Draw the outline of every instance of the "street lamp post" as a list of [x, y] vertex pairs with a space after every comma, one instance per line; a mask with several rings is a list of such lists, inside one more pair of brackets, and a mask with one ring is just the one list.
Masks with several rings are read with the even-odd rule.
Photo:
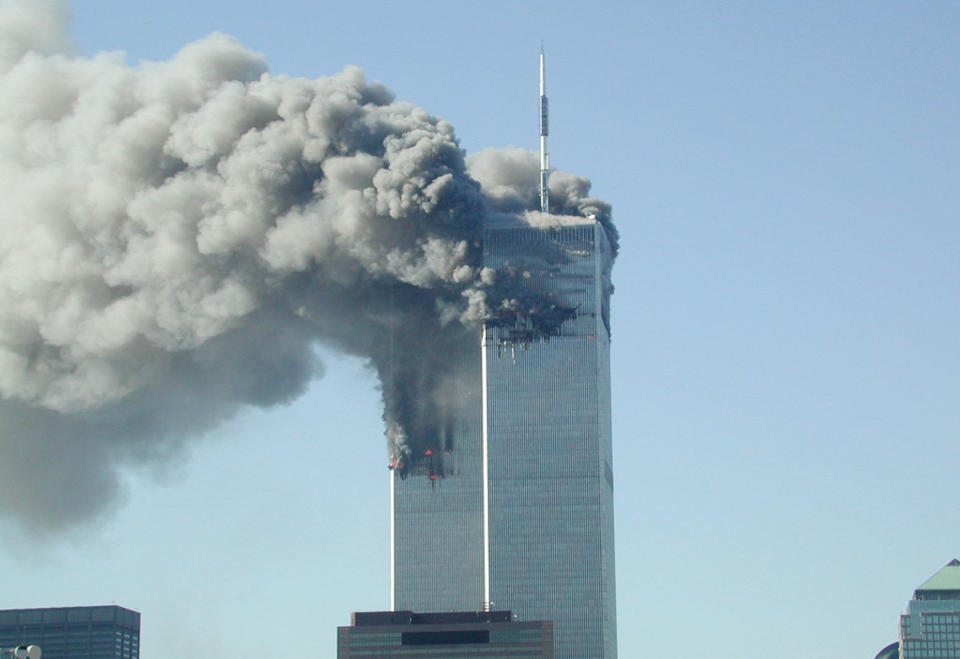
[[9, 649], [0, 649], [0, 657], [17, 659], [41, 659], [41, 647], [34, 645], [20, 645], [15, 648]]

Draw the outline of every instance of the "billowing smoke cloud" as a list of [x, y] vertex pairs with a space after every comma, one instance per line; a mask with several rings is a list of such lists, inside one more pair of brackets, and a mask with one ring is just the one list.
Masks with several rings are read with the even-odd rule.
[[[319, 342], [367, 359], [381, 379], [389, 450], [401, 463], [409, 452], [439, 436], [444, 410], [453, 406], [466, 378], [445, 356], [476, 348], [476, 327], [498, 307], [530, 299], [482, 268], [480, 227], [487, 213], [512, 213], [537, 223], [570, 221], [529, 211], [536, 204], [537, 160], [524, 150], [483, 151], [467, 163], [450, 124], [402, 101], [354, 68], [315, 81], [270, 75], [262, 58], [221, 34], [190, 44], [166, 62], [127, 66], [120, 55], [72, 56], [62, 3], [33, 0], [0, 5], [0, 360], [0, 515], [18, 519], [39, 530], [60, 528], [108, 511], [120, 494], [119, 466], [161, 460], [246, 405], [268, 406], [293, 400], [323, 371], [314, 352]], [[555, 171], [550, 187], [558, 215], [596, 216], [614, 236], [607, 204], [588, 197], [589, 181]]]

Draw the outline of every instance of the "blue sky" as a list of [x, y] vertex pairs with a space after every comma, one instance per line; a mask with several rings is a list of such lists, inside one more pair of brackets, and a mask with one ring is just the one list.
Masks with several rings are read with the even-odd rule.
[[[592, 178], [594, 193], [612, 203], [622, 237], [613, 304], [613, 402], [619, 639], [621, 657], [837, 659], [872, 655], [896, 637], [896, 622], [914, 588], [960, 552], [959, 444], [960, 328], [960, 152], [957, 133], [960, 6], [944, 2], [709, 2], [608, 3], [596, 9], [575, 2], [371, 3], [75, 0], [73, 33], [80, 53], [125, 50], [128, 63], [166, 59], [195, 39], [220, 30], [266, 56], [272, 72], [316, 78], [354, 63], [405, 99], [451, 121], [468, 153], [489, 146], [537, 147], [537, 57], [542, 39], [548, 55], [552, 165]], [[199, 648], [210, 657], [255, 657], [266, 653], [335, 657], [335, 627], [348, 622], [350, 612], [388, 607], [386, 452], [375, 379], [360, 361], [321, 349], [328, 371], [294, 404], [242, 413], [162, 468], [129, 470], [124, 505], [104, 521], [59, 539], [23, 537], [13, 525], [0, 527], [0, 607], [117, 603], [142, 611], [142, 659], [185, 656]]]

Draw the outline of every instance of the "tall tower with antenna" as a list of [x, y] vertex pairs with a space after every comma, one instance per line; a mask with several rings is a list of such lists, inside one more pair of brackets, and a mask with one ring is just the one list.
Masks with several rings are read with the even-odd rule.
[[[609, 298], [612, 248], [604, 226], [594, 218], [568, 215], [554, 223], [539, 221], [534, 227], [522, 217], [489, 217], [484, 228], [483, 265], [499, 273], [521, 272], [533, 288], [550, 295], [563, 307], [576, 309], [575, 317], [564, 321], [557, 336], [537, 336], [535, 330], [490, 322], [484, 329], [481, 343], [482, 411], [483, 604], [511, 610], [521, 620], [553, 620], [556, 655], [557, 659], [613, 659], [617, 656], [614, 547]], [[540, 211], [551, 213], [548, 187], [547, 108], [544, 53], [540, 52]]]
[[[481, 329], [479, 352], [456, 356], [475, 377], [476, 389], [464, 392], [464, 406], [450, 415], [450, 449], [444, 453], [442, 479], [427, 471], [391, 475], [392, 607], [396, 610], [443, 611], [511, 610], [520, 621], [553, 621], [556, 659], [613, 659], [617, 657], [610, 370], [610, 273], [614, 254], [605, 228], [596, 218], [568, 215], [552, 223], [530, 223], [525, 215], [491, 214], [483, 227], [483, 265], [499, 274], [522, 273], [529, 285], [577, 313], [550, 336], [536, 334], [537, 318], [531, 314], [526, 325], [490, 321]], [[540, 211], [549, 213], [545, 62], [540, 48]]]
[[550, 213], [548, 178], [549, 174], [549, 155], [547, 149], [547, 138], [549, 133], [548, 112], [548, 98], [546, 94], [545, 57], [542, 43], [541, 42], [540, 61], [540, 175], [539, 184], [540, 210], [545, 213]]

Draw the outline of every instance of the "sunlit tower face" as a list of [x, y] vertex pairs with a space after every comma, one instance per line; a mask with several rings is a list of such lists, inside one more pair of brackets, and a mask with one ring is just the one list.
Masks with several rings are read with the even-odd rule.
[[613, 480], [611, 446], [609, 354], [609, 287], [610, 249], [603, 229], [597, 222], [551, 229], [496, 227], [485, 232], [485, 264], [498, 269], [518, 269], [566, 307], [576, 309], [576, 317], [563, 323], [556, 336], [531, 336], [508, 325], [487, 328], [483, 345], [485, 482], [486, 487], [487, 599], [512, 610], [524, 620], [553, 620], [558, 657], [614, 657], [616, 650], [613, 520]]
[[551, 335], [538, 333], [536, 319], [522, 318], [496, 321], [484, 328], [477, 353], [460, 357], [476, 367], [477, 388], [450, 422], [450, 449], [440, 456], [426, 455], [405, 478], [393, 474], [393, 608], [419, 610], [475, 610], [489, 606], [508, 607], [522, 620], [554, 620], [558, 656], [615, 657], [616, 640], [613, 534], [613, 497], [609, 373], [609, 289], [610, 247], [601, 224], [589, 222], [555, 229], [541, 229], [509, 224], [488, 227], [484, 234], [485, 265], [505, 273], [518, 272], [576, 314]]

